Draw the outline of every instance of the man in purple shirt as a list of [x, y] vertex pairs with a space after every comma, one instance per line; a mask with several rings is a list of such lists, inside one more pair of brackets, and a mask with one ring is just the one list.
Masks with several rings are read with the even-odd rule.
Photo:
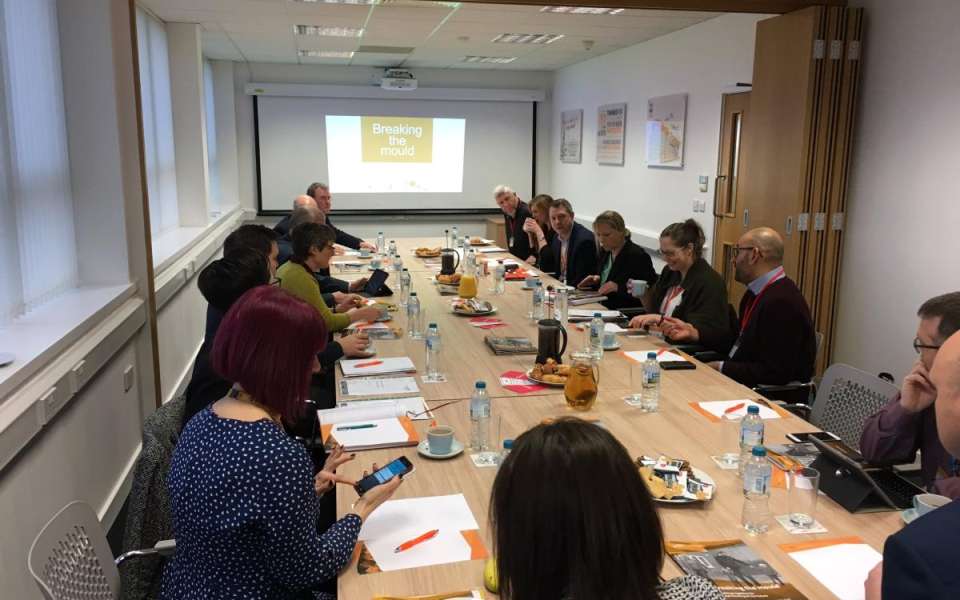
[[945, 449], [938, 436], [934, 407], [937, 390], [928, 375], [939, 349], [948, 338], [960, 328], [960, 292], [953, 292], [932, 298], [924, 303], [918, 311], [920, 321], [913, 345], [919, 357], [911, 372], [905, 377], [899, 396], [866, 420], [860, 443], [861, 454], [870, 462], [884, 464], [908, 463], [914, 461], [917, 450], [921, 451], [921, 471], [924, 485], [931, 491], [954, 498], [960, 498], [960, 463]]

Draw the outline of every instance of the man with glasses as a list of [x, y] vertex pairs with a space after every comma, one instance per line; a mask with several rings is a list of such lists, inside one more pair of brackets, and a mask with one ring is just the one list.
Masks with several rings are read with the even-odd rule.
[[866, 420], [860, 443], [860, 452], [869, 462], [881, 464], [910, 463], [915, 459], [917, 450], [921, 451], [921, 472], [923, 485], [931, 491], [954, 498], [960, 498], [960, 464], [943, 446], [939, 440], [935, 418], [934, 404], [937, 397], [937, 390], [930, 377], [930, 370], [941, 346], [951, 335], [960, 329], [960, 292], [954, 292], [932, 298], [923, 303], [918, 310], [919, 323], [913, 347], [919, 356], [911, 371], [904, 379], [899, 396]]
[[784, 242], [774, 229], [763, 227], [751, 230], [742, 235], [734, 249], [732, 258], [736, 280], [748, 287], [741, 301], [738, 322], [732, 327], [737, 337], [725, 360], [708, 364], [731, 378], [747, 386], [763, 384], [781, 385], [796, 381], [807, 382], [813, 374], [816, 355], [816, 338], [808, 305], [795, 283], [786, 276], [783, 266]]

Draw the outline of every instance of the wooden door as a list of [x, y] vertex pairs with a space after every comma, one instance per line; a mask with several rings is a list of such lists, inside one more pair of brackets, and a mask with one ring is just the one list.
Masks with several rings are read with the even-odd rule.
[[738, 196], [741, 162], [741, 150], [746, 128], [746, 124], [750, 100], [750, 92], [723, 94], [722, 113], [717, 172], [714, 189], [714, 205], [713, 266], [725, 281], [730, 302], [737, 307], [744, 289], [742, 285], [737, 285], [734, 279], [732, 263], [732, 249], [745, 229], [738, 209]]
[[804, 206], [811, 165], [811, 150], [814, 140], [820, 61], [814, 58], [815, 41], [820, 38], [824, 19], [823, 7], [813, 7], [758, 22], [756, 36], [748, 134], [744, 139], [738, 202], [740, 217], [747, 227], [768, 226], [780, 232], [786, 243], [784, 264], [788, 275], [796, 280], [801, 255], [800, 240], [793, 222]]

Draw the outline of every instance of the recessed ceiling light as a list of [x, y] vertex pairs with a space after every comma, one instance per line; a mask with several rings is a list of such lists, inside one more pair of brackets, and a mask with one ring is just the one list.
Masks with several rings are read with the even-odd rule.
[[363, 28], [318, 26], [312, 25], [294, 25], [294, 34], [301, 35], [325, 36], [330, 37], [361, 37], [364, 31]]
[[319, 50], [311, 50], [299, 49], [298, 53], [300, 57], [319, 58], [350, 58], [354, 55], [354, 51], [341, 51]]
[[497, 43], [526, 44], [549, 44], [565, 36], [562, 34], [543, 34], [521, 33], [505, 33], [497, 36], [490, 41]]
[[465, 56], [461, 62], [470, 63], [481, 63], [504, 64], [508, 64], [518, 59], [515, 57], [501, 57], [479, 56]]
[[571, 14], [596, 15], [614, 15], [622, 13], [625, 9], [621, 8], [586, 7], [584, 6], [573, 7], [569, 6], [545, 6], [539, 12]]

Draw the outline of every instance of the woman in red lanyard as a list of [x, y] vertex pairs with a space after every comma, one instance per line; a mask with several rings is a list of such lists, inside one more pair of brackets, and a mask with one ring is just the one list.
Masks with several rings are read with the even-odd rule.
[[661, 331], [670, 343], [695, 343], [719, 352], [725, 352], [729, 347], [734, 331], [725, 283], [701, 255], [706, 236], [697, 221], [689, 219], [684, 222], [671, 224], [660, 235], [660, 255], [666, 264], [656, 283], [644, 296], [644, 308], [650, 313], [635, 317], [630, 323], [631, 327]]

